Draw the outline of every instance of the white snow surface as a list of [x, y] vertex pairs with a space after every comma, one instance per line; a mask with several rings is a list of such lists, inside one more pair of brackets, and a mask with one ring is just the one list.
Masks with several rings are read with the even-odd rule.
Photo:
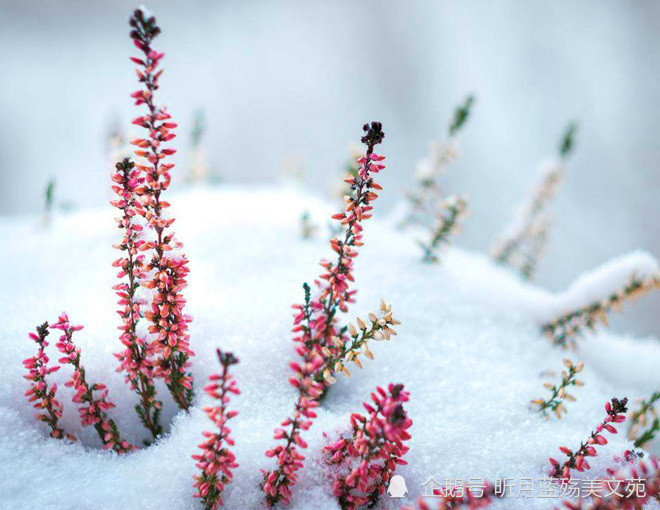
[[[86, 328], [75, 336], [90, 381], [107, 383], [115, 408], [111, 412], [121, 431], [136, 443], [147, 437], [133, 409], [136, 399], [115, 369], [117, 364], [113, 355], [119, 348], [112, 262], [117, 255], [110, 245], [118, 239], [111, 207], [56, 217], [50, 231], [38, 230], [38, 218], [0, 218], [1, 273], [0, 378], [0, 509], [199, 509], [202, 505], [192, 497], [194, 462], [191, 458], [210, 423], [200, 409], [210, 401], [200, 390], [209, 374], [217, 370], [215, 347], [233, 351], [242, 361], [233, 370], [243, 393], [230, 404], [241, 413], [231, 422], [239, 467], [224, 496], [226, 509], [237, 510], [263, 508], [260, 469], [270, 469], [274, 462], [263, 455], [274, 443], [271, 432], [292, 411], [294, 392], [287, 382], [294, 353], [291, 338], [291, 304], [302, 300], [301, 283], [312, 282], [319, 272], [318, 260], [331, 255], [324, 229], [312, 240], [299, 239], [300, 212], [309, 209], [316, 224], [325, 225], [332, 208], [291, 190], [228, 188], [194, 189], [170, 196], [176, 231], [190, 260], [190, 283], [185, 292], [192, 323], [193, 370], [198, 390], [194, 410], [178, 413], [164, 389], [166, 435], [156, 444], [125, 457], [101, 451], [93, 428], [80, 428], [70, 389], [63, 386], [69, 366], [52, 375], [65, 408], [63, 426], [80, 438], [75, 445], [49, 438], [23, 395], [28, 386], [21, 360], [34, 355], [36, 346], [26, 335], [44, 320], [54, 321], [62, 310]], [[355, 266], [357, 300], [344, 320], [375, 310], [382, 296], [402, 322], [397, 337], [371, 346], [376, 358], [350, 379], [341, 376], [323, 403], [313, 427], [304, 436], [308, 443], [306, 466], [294, 491], [292, 510], [336, 510], [320, 451], [325, 442], [322, 433], [334, 434], [348, 426], [349, 413], [359, 410], [374, 386], [401, 381], [412, 394], [407, 410], [414, 421], [407, 465], [397, 469], [407, 482], [408, 496], [402, 500], [383, 499], [379, 508], [391, 509], [415, 502], [429, 476], [442, 483], [447, 478], [543, 478], [549, 473], [548, 456], [561, 457], [558, 446], [578, 447], [604, 415], [603, 404], [612, 397], [642, 398], [660, 385], [660, 344], [655, 337], [641, 340], [601, 331], [584, 338], [571, 359], [585, 362], [585, 387], [576, 390], [577, 402], [568, 404], [569, 414], [561, 421], [545, 419], [529, 410], [529, 399], [546, 395], [539, 373], [548, 369], [559, 373], [565, 352], [553, 346], [539, 331], [540, 320], [570, 300], [614, 283], [632, 268], [650, 270], [656, 264], [645, 255], [634, 255], [557, 296], [524, 283], [478, 254], [450, 247], [440, 265], [422, 265], [415, 240], [391, 228], [376, 204], [375, 218], [365, 223], [365, 242]], [[588, 476], [603, 476], [613, 457], [632, 445], [621, 432], [600, 448]], [[495, 502], [491, 508], [551, 509], [560, 500], [513, 498]], [[55, 332], [51, 334], [50, 357], [56, 361]]]

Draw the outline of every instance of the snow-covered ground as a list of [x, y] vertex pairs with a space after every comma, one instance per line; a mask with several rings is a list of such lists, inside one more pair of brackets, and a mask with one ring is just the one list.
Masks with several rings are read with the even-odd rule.
[[[376, 217], [365, 224], [365, 246], [356, 262], [357, 301], [345, 320], [375, 310], [381, 297], [392, 304], [395, 316], [403, 322], [396, 338], [373, 344], [374, 360], [333, 386], [308, 434], [307, 464], [294, 491], [291, 509], [318, 510], [338, 508], [329, 490], [328, 474], [320, 456], [324, 433], [335, 434], [348, 424], [349, 413], [358, 410], [374, 386], [401, 381], [412, 394], [408, 409], [413, 422], [408, 464], [397, 471], [407, 480], [408, 496], [402, 501], [383, 499], [382, 508], [397, 508], [423, 494], [422, 484], [432, 477], [441, 483], [448, 478], [544, 478], [549, 472], [548, 456], [559, 456], [558, 446], [577, 447], [604, 415], [603, 404], [612, 397], [640, 398], [659, 387], [660, 344], [656, 338], [638, 339], [603, 331], [584, 338], [572, 360], [585, 362], [585, 386], [573, 392], [578, 398], [562, 421], [546, 420], [528, 409], [529, 400], [546, 394], [539, 373], [548, 370], [559, 371], [565, 352], [554, 347], [539, 331], [540, 323], [571, 304], [576, 292], [592, 292], [593, 278], [560, 295], [524, 284], [480, 255], [451, 247], [438, 266], [423, 265], [414, 239], [391, 228], [376, 206]], [[0, 303], [3, 315], [0, 338], [0, 509], [198, 509], [202, 505], [192, 497], [193, 454], [210, 424], [200, 409], [207, 399], [200, 392], [191, 414], [177, 413], [164, 391], [166, 435], [155, 445], [123, 458], [101, 451], [93, 429], [81, 429], [69, 390], [60, 384], [59, 395], [65, 406], [64, 428], [81, 439], [70, 445], [49, 437], [22, 395], [27, 388], [21, 360], [35, 354], [35, 344], [26, 336], [36, 325], [66, 309], [73, 323], [86, 325], [76, 338], [90, 380], [107, 383], [116, 408], [111, 411], [121, 430], [134, 442], [147, 438], [133, 409], [135, 396], [115, 371], [119, 344], [113, 291], [116, 269], [109, 265], [116, 255], [110, 245], [118, 239], [110, 205], [101, 211], [84, 211], [56, 219], [50, 231], [39, 230], [37, 218], [0, 219]], [[242, 360], [234, 372], [243, 393], [232, 402], [241, 413], [232, 422], [239, 467], [225, 493], [225, 507], [234, 510], [262, 508], [261, 470], [274, 465], [263, 453], [274, 444], [271, 432], [292, 408], [294, 392], [287, 382], [292, 351], [290, 303], [301, 302], [301, 284], [317, 277], [319, 258], [331, 256], [324, 227], [312, 241], [299, 238], [299, 217], [304, 209], [312, 210], [313, 221], [325, 227], [331, 207], [288, 190], [221, 188], [192, 190], [171, 197], [176, 230], [190, 260], [189, 311], [194, 317], [191, 332], [197, 388], [216, 368], [215, 347], [233, 351]], [[621, 432], [600, 448], [589, 475], [602, 477], [613, 456], [632, 446]], [[496, 502], [492, 508], [551, 509], [559, 500], [514, 498]], [[623, 261], [645, 271], [653, 262], [639, 253]], [[52, 376], [59, 384], [68, 376], [68, 366]], [[51, 342], [51, 359], [58, 359]]]

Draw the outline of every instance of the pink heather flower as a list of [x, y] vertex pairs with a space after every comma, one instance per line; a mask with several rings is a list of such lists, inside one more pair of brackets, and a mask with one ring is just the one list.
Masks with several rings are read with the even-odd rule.
[[375, 146], [381, 143], [384, 136], [381, 123], [373, 122], [362, 127], [365, 133], [361, 141], [367, 145], [367, 151], [358, 161], [360, 166], [356, 176], [350, 176], [345, 180], [355, 192], [353, 197], [345, 197], [346, 212], [332, 216], [347, 228], [343, 241], [333, 237], [330, 245], [337, 254], [337, 262], [321, 261], [324, 271], [316, 283], [320, 290], [319, 296], [312, 301], [309, 286], [305, 284], [305, 301], [303, 305], [294, 305], [294, 326], [292, 330], [296, 344], [296, 351], [301, 358], [299, 362], [292, 362], [291, 367], [294, 373], [289, 381], [298, 392], [294, 415], [281, 422], [281, 428], [275, 430], [274, 439], [285, 442], [266, 452], [267, 457], [277, 457], [278, 467], [270, 471], [264, 471], [264, 491], [267, 505], [272, 506], [279, 502], [289, 505], [291, 498], [291, 487], [297, 482], [297, 471], [303, 467], [305, 457], [297, 450], [307, 448], [307, 443], [301, 438], [301, 432], [311, 427], [318, 401], [328, 383], [322, 378], [316, 382], [314, 375], [324, 372], [324, 364], [329, 354], [337, 354], [339, 348], [334, 341], [340, 333], [336, 316], [339, 311], [346, 312], [356, 290], [349, 290], [349, 282], [353, 281], [352, 271], [353, 259], [358, 255], [357, 248], [362, 245], [362, 221], [371, 217], [372, 203], [378, 196], [373, 190], [383, 189], [373, 180], [372, 175], [383, 169], [384, 165], [379, 162], [385, 158], [373, 152]]
[[627, 398], [620, 399], [614, 398], [611, 401], [606, 403], [605, 408], [607, 416], [602, 423], [598, 425], [587, 440], [574, 453], [566, 447], [561, 447], [558, 449], [569, 458], [562, 464], [553, 458], [549, 459], [552, 466], [551, 476], [570, 481], [572, 469], [581, 472], [591, 469], [586, 458], [592, 456], [597, 456], [596, 446], [607, 444], [607, 440], [603, 434], [603, 430], [616, 435], [617, 431], [613, 424], [624, 422], [626, 418], [625, 414], [627, 410]]
[[222, 369], [220, 374], [214, 374], [210, 376], [210, 384], [205, 387], [206, 394], [219, 401], [219, 405], [203, 408], [209, 419], [217, 426], [217, 432], [204, 432], [203, 434], [207, 439], [199, 446], [203, 453], [191, 456], [197, 461], [196, 465], [201, 471], [201, 475], [194, 475], [195, 481], [194, 487], [198, 489], [194, 496], [202, 500], [205, 510], [214, 510], [223, 504], [220, 498], [225, 486], [232, 480], [233, 475], [232, 470], [238, 467], [234, 454], [227, 448], [234, 445], [234, 441], [229, 435], [231, 431], [226, 425], [227, 421], [237, 415], [238, 411], [228, 411], [227, 406], [231, 394], [240, 395], [235, 379], [229, 374], [229, 367], [239, 361], [229, 352], [223, 352], [218, 348], [217, 353]]
[[387, 391], [379, 386], [371, 395], [372, 403], [363, 403], [367, 416], [357, 413], [351, 415], [351, 434], [347, 437], [343, 437], [324, 448], [329, 463], [337, 466], [337, 477], [332, 486], [332, 490], [343, 510], [351, 510], [365, 506], [374, 506], [385, 490], [398, 465], [407, 463], [402, 458], [409, 449], [404, 443], [411, 437], [407, 430], [413, 423], [404, 410], [403, 404], [409, 400], [409, 393], [404, 390], [402, 384], [389, 384]]
[[45, 349], [48, 345], [46, 338], [49, 334], [47, 321], [36, 328], [36, 333], [32, 332], [28, 336], [37, 343], [39, 347], [36, 356], [24, 360], [23, 364], [29, 373], [23, 377], [31, 382], [31, 386], [25, 393], [30, 403], [34, 402], [33, 407], [38, 410], [44, 412], [35, 414], [37, 420], [45, 422], [50, 429], [51, 437], [61, 439], [65, 437], [74, 442], [76, 438], [70, 434], [65, 434], [62, 428], [58, 426], [58, 421], [62, 416], [63, 407], [56, 398], [57, 385], [53, 384], [50, 388], [45, 376], [59, 370], [60, 366], [48, 367], [49, 358], [45, 353]]
[[188, 370], [190, 364], [189, 360], [194, 354], [189, 347], [188, 323], [193, 319], [183, 312], [186, 302], [181, 293], [186, 284], [188, 259], [184, 255], [172, 256], [172, 250], [183, 246], [175, 238], [170, 228], [175, 219], [166, 217], [164, 212], [170, 204], [162, 199], [161, 193], [167, 189], [171, 180], [170, 172], [174, 164], [165, 162], [167, 157], [175, 153], [175, 149], [162, 147], [176, 136], [172, 131], [177, 125], [164, 107], [156, 106], [153, 95], [159, 87], [158, 82], [163, 70], [157, 68], [164, 55], [152, 49], [151, 42], [161, 32], [154, 17], [141, 9], [136, 9], [130, 19], [131, 31], [130, 35], [135, 45], [143, 54], [143, 58], [131, 57], [132, 61], [139, 66], [136, 70], [139, 81], [144, 87], [132, 94], [136, 105], [146, 105], [147, 113], [134, 119], [133, 123], [146, 129], [149, 137], [136, 139], [130, 142], [138, 148], [133, 152], [146, 162], [136, 166], [144, 174], [145, 182], [140, 194], [145, 219], [155, 239], [145, 242], [139, 247], [140, 251], [150, 251], [151, 257], [144, 270], [151, 272], [151, 280], [144, 285], [154, 290], [154, 299], [145, 317], [153, 323], [148, 332], [156, 336], [152, 346], [153, 353], [157, 357], [155, 375], [164, 379], [176, 403], [183, 409], [188, 409], [191, 404], [193, 393], [193, 379]]
[[264, 475], [264, 491], [267, 505], [271, 507], [280, 502], [288, 505], [291, 500], [291, 488], [296, 482], [298, 477], [297, 471], [303, 467], [305, 457], [299, 452], [298, 448], [305, 449], [308, 444], [301, 438], [301, 432], [310, 428], [313, 420], [316, 416], [314, 409], [318, 406], [318, 399], [323, 390], [322, 384], [315, 381], [313, 376], [323, 364], [323, 359], [313, 349], [309, 348], [311, 326], [310, 322], [312, 311], [309, 285], [305, 284], [305, 303], [301, 307], [302, 318], [298, 323], [302, 322], [302, 326], [296, 339], [298, 343], [296, 349], [301, 358], [300, 362], [290, 362], [294, 374], [289, 380], [290, 384], [297, 390], [298, 394], [293, 415], [281, 422], [281, 428], [275, 430], [274, 439], [283, 441], [284, 445], [279, 445], [267, 451], [265, 456], [277, 458], [278, 467], [268, 472], [262, 471]]
[[113, 246], [123, 252], [122, 256], [113, 262], [113, 266], [121, 269], [116, 276], [123, 281], [113, 287], [119, 297], [118, 303], [121, 308], [117, 311], [122, 320], [120, 340], [124, 346], [123, 350], [115, 355], [120, 363], [117, 371], [126, 373], [126, 381], [141, 399], [136, 409], [142, 422], [155, 439], [163, 431], [158, 421], [162, 404], [156, 398], [156, 391], [154, 382], [153, 351], [152, 346], [137, 334], [137, 325], [141, 317], [140, 304], [135, 294], [146, 278], [144, 267], [144, 254], [139, 254], [139, 250], [145, 241], [141, 238], [143, 227], [137, 222], [137, 218], [144, 213], [139, 197], [140, 189], [143, 185], [144, 180], [139, 171], [129, 159], [125, 158], [122, 162], [117, 163], [116, 172], [112, 174], [113, 190], [118, 197], [110, 203], [121, 212], [122, 216], [116, 219], [119, 228], [123, 233], [123, 241]]
[[115, 422], [107, 416], [107, 411], [116, 406], [107, 400], [108, 390], [104, 384], [89, 384], [86, 379], [85, 371], [80, 362], [80, 349], [76, 347], [72, 340], [73, 333], [82, 330], [83, 326], [70, 324], [69, 319], [66, 313], [62, 313], [56, 324], [50, 325], [51, 329], [57, 329], [63, 331], [56, 346], [64, 356], [58, 360], [62, 364], [69, 364], [73, 366], [74, 372], [70, 380], [64, 385], [73, 388], [75, 392], [72, 401], [79, 405], [79, 412], [82, 426], [94, 426], [103, 444], [103, 448], [107, 450], [111, 449], [121, 454], [132, 451], [136, 448], [120, 437]]
[[[336, 261], [321, 260], [321, 265], [324, 270], [316, 284], [320, 291], [318, 297], [313, 300], [312, 307], [314, 312], [311, 327], [312, 342], [321, 355], [323, 346], [332, 352], [338, 349], [333, 339], [341, 335], [337, 315], [340, 311], [344, 313], [348, 312], [348, 304], [354, 302], [354, 296], [357, 291], [348, 289], [354, 279], [352, 272], [354, 259], [358, 256], [358, 248], [363, 245], [362, 239], [363, 221], [371, 218], [372, 202], [378, 198], [376, 191], [383, 188], [373, 180], [373, 175], [385, 168], [384, 157], [373, 152], [375, 146], [381, 143], [384, 137], [381, 123], [373, 122], [362, 127], [365, 133], [361, 142], [367, 145], [366, 153], [358, 159], [359, 168], [356, 176], [349, 175], [344, 181], [355, 191], [351, 196], [345, 195], [346, 211], [333, 216], [345, 229], [344, 239], [332, 238], [330, 244], [333, 251], [337, 254]], [[295, 318], [300, 321], [300, 313]]]
[[657, 458], [651, 457], [650, 461], [638, 460], [633, 466], [614, 473], [610, 479], [606, 479], [601, 482], [603, 495], [588, 502], [581, 499], [574, 501], [563, 501], [562, 510], [637, 510], [642, 508], [645, 504], [653, 499], [660, 500], [660, 464]]
[[[475, 491], [465, 486], [459, 493], [453, 494], [451, 490], [441, 490], [441, 495], [437, 496], [440, 500], [436, 508], [439, 510], [477, 510], [489, 507], [496, 496], [494, 486], [487, 481], [484, 486]], [[431, 510], [432, 507], [422, 498], [419, 498], [416, 507], [405, 507], [401, 510]]]

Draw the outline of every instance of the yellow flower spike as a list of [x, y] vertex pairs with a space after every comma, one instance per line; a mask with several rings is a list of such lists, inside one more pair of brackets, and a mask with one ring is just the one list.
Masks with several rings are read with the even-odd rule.
[[359, 367], [361, 369], [363, 368], [362, 364], [358, 357], [357, 356], [353, 359], [353, 363]]

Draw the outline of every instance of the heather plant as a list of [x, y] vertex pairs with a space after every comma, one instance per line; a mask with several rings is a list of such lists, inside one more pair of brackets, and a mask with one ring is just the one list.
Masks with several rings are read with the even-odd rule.
[[233, 470], [239, 466], [235, 461], [235, 457], [229, 447], [234, 445], [234, 440], [230, 437], [231, 429], [227, 426], [227, 422], [239, 413], [236, 411], [227, 409], [231, 394], [238, 395], [240, 393], [235, 380], [229, 373], [230, 366], [238, 363], [238, 359], [230, 352], [223, 352], [217, 348], [217, 354], [221, 367], [221, 373], [209, 376], [210, 383], [203, 389], [209, 396], [218, 401], [218, 405], [205, 407], [203, 410], [216, 427], [217, 431], [202, 433], [207, 439], [200, 445], [201, 453], [191, 456], [202, 473], [194, 476], [195, 480], [194, 487], [198, 489], [193, 497], [200, 498], [206, 510], [213, 510], [222, 505], [221, 496], [225, 486], [233, 479]]
[[41, 225], [44, 229], [45, 228], [49, 227], [52, 220], [52, 213], [54, 206], [55, 200], [55, 196], [56, 180], [52, 177], [48, 182], [45, 189], [44, 194], [44, 206]]
[[580, 387], [584, 385], [583, 381], [577, 378], [578, 374], [583, 370], [584, 364], [582, 362], [575, 364], [569, 359], [564, 359], [563, 361], [565, 368], [561, 373], [561, 379], [558, 385], [550, 382], [544, 383], [544, 387], [550, 391], [549, 397], [534, 399], [531, 403], [534, 408], [546, 416], [550, 412], [554, 413], [557, 418], [561, 419], [562, 415], [568, 412], [564, 404], [567, 401], [571, 402], [575, 401], [575, 397], [567, 391], [570, 386]]
[[660, 464], [657, 458], [653, 457], [648, 461], [638, 460], [631, 466], [613, 473], [610, 478], [602, 481], [603, 491], [602, 496], [586, 501], [582, 499], [575, 501], [563, 501], [562, 510], [641, 510], [649, 502], [653, 500], [660, 502]]
[[508, 227], [503, 235], [496, 241], [491, 250], [493, 258], [497, 263], [513, 268], [525, 280], [533, 279], [538, 264], [545, 250], [552, 224], [552, 204], [558, 188], [564, 178], [566, 161], [575, 146], [576, 123], [570, 123], [561, 140], [559, 147], [559, 159], [544, 166], [540, 180], [532, 191], [529, 197], [512, 224]]
[[599, 299], [559, 316], [542, 326], [542, 330], [555, 344], [563, 347], [574, 346], [576, 342], [576, 338], [583, 334], [585, 330], [594, 330], [598, 324], [608, 325], [608, 313], [612, 310], [620, 310], [623, 304], [636, 298], [660, 286], [660, 274], [654, 273], [644, 278], [633, 274], [625, 285], [602, 299]]
[[630, 424], [628, 434], [628, 438], [634, 441], [635, 447], [646, 448], [649, 442], [654, 439], [657, 432], [660, 431], [660, 423], [656, 406], [660, 400], [660, 391], [655, 391], [648, 398], [642, 399], [636, 409], [629, 415]]
[[439, 205], [440, 210], [437, 214], [436, 221], [431, 230], [431, 235], [428, 243], [420, 242], [419, 244], [423, 251], [423, 255], [422, 260], [427, 263], [436, 263], [440, 260], [438, 251], [444, 246], [448, 245], [450, 241], [450, 236], [460, 231], [461, 223], [467, 212], [467, 199], [464, 197], [453, 195]]
[[381, 300], [379, 311], [379, 316], [371, 312], [368, 316], [369, 326], [360, 317], [356, 318], [357, 327], [349, 322], [346, 332], [345, 341], [336, 336], [333, 341], [337, 350], [331, 351], [326, 347], [322, 347], [322, 353], [325, 361], [315, 375], [315, 380], [318, 382], [337, 383], [333, 375], [340, 372], [349, 377], [352, 375], [346, 365], [352, 362], [357, 368], [362, 368], [361, 355], [371, 360], [375, 357], [369, 348], [369, 341], [389, 341], [392, 336], [396, 336], [395, 326], [401, 323], [393, 317], [390, 305]]
[[361, 140], [366, 146], [366, 153], [358, 159], [359, 169], [356, 176], [350, 175], [344, 181], [351, 186], [352, 193], [344, 197], [346, 211], [332, 216], [343, 228], [343, 239], [335, 237], [330, 240], [331, 249], [336, 253], [336, 261], [321, 260], [323, 271], [317, 283], [317, 294], [312, 298], [310, 286], [304, 285], [304, 303], [294, 305], [294, 340], [300, 360], [290, 363], [294, 375], [288, 380], [298, 393], [293, 414], [281, 423], [281, 428], [275, 429], [274, 440], [285, 442], [265, 452], [267, 456], [277, 458], [277, 467], [269, 471], [264, 471], [264, 492], [267, 505], [272, 506], [280, 502], [287, 504], [291, 501], [291, 488], [297, 481], [297, 473], [303, 466], [305, 458], [298, 450], [308, 447], [300, 433], [310, 428], [316, 415], [314, 411], [329, 382], [315, 375], [335, 368], [325, 365], [328, 359], [339, 359], [346, 343], [353, 344], [347, 334], [348, 328], [339, 326], [338, 313], [347, 313], [349, 303], [354, 302], [355, 289], [350, 289], [349, 285], [353, 280], [353, 264], [362, 243], [362, 223], [371, 217], [372, 204], [378, 197], [376, 191], [383, 189], [372, 177], [385, 167], [381, 162], [385, 158], [374, 151], [375, 146], [381, 143], [384, 137], [381, 122], [372, 122], [363, 126], [364, 135]]
[[175, 219], [166, 216], [166, 209], [171, 205], [160, 196], [169, 186], [171, 179], [170, 172], [174, 164], [165, 162], [166, 158], [175, 153], [175, 149], [162, 146], [177, 136], [171, 131], [177, 127], [165, 107], [155, 105], [155, 93], [159, 87], [158, 83], [163, 71], [159, 66], [164, 54], [152, 49], [152, 42], [161, 32], [153, 16], [142, 8], [134, 11], [130, 21], [132, 29], [130, 35], [135, 45], [143, 54], [142, 58], [131, 57], [132, 61], [139, 66], [136, 70], [139, 82], [144, 86], [132, 94], [136, 105], [146, 105], [147, 113], [134, 119], [132, 123], [146, 129], [148, 137], [135, 139], [130, 143], [138, 147], [134, 152], [143, 162], [136, 167], [146, 176], [141, 195], [144, 217], [153, 237], [142, 245], [140, 249], [148, 252], [151, 257], [146, 263], [145, 269], [151, 277], [144, 287], [155, 290], [150, 309], [144, 315], [151, 323], [149, 331], [156, 339], [152, 342], [155, 358], [155, 376], [163, 378], [174, 400], [181, 409], [189, 409], [193, 395], [193, 378], [189, 371], [190, 357], [194, 355], [189, 346], [188, 323], [193, 319], [184, 312], [186, 301], [181, 292], [187, 283], [186, 278], [189, 271], [187, 258], [177, 250], [181, 247], [170, 228]]
[[112, 175], [113, 189], [118, 198], [110, 202], [123, 214], [115, 220], [123, 234], [122, 241], [115, 246], [123, 255], [112, 263], [121, 270], [116, 276], [123, 281], [113, 287], [119, 299], [118, 303], [121, 308], [117, 311], [122, 320], [120, 340], [124, 346], [123, 350], [115, 355], [121, 364], [117, 370], [125, 373], [126, 380], [132, 389], [139, 396], [139, 404], [134, 407], [143, 424], [150, 432], [154, 439], [163, 432], [159, 421], [162, 403], [156, 399], [156, 389], [154, 379], [153, 345], [138, 333], [138, 324], [142, 316], [141, 302], [136, 295], [144, 285], [146, 280], [144, 256], [140, 251], [145, 242], [142, 238], [143, 227], [138, 221], [144, 212], [139, 196], [139, 191], [145, 180], [133, 162], [126, 158], [116, 165], [116, 173]]
[[46, 339], [49, 334], [49, 324], [46, 322], [36, 328], [36, 332], [31, 332], [28, 336], [38, 344], [38, 350], [37, 355], [23, 361], [23, 365], [29, 372], [23, 377], [31, 382], [29, 388], [25, 393], [29, 403], [33, 403], [33, 407], [39, 411], [36, 415], [36, 419], [45, 423], [50, 430], [50, 436], [58, 439], [67, 438], [74, 441], [75, 437], [69, 434], [65, 434], [63, 429], [59, 424], [59, 420], [62, 416], [63, 406], [56, 398], [57, 384], [48, 385], [47, 376], [59, 370], [61, 366], [49, 366], [49, 358], [44, 351], [49, 344]]
[[433, 216], [438, 209], [438, 205], [442, 200], [442, 190], [438, 181], [445, 171], [458, 156], [458, 146], [457, 137], [469, 118], [475, 99], [474, 95], [469, 95], [455, 110], [449, 124], [447, 141], [443, 144], [432, 142], [430, 146], [429, 155], [418, 163], [415, 176], [416, 184], [416, 189], [407, 193], [407, 210], [400, 226], [405, 227], [413, 225], [431, 226]]
[[74, 371], [70, 380], [66, 382], [65, 386], [74, 388], [75, 393], [71, 401], [77, 404], [82, 426], [93, 426], [103, 444], [103, 449], [107, 450], [111, 449], [120, 454], [131, 452], [136, 448], [121, 437], [114, 421], [108, 416], [107, 411], [116, 406], [108, 400], [108, 391], [106, 386], [100, 383], [92, 384], [88, 382], [85, 370], [81, 363], [80, 349], [73, 342], [73, 334], [83, 329], [82, 325], [71, 325], [67, 313], [62, 313], [55, 324], [51, 325], [51, 329], [56, 329], [62, 332], [56, 347], [64, 356], [58, 360], [60, 364], [67, 364], [72, 366]]
[[627, 409], [627, 398], [620, 399], [614, 398], [605, 405], [606, 416], [602, 423], [601, 422], [591, 434], [587, 441], [582, 443], [578, 449], [574, 452], [568, 448], [563, 446], [558, 449], [569, 458], [562, 463], [553, 458], [549, 459], [552, 467], [551, 476], [567, 480], [571, 478], [571, 470], [582, 472], [591, 468], [586, 458], [597, 456], [596, 445], [602, 445], [607, 444], [607, 440], [603, 434], [603, 430], [615, 435], [617, 431], [614, 425], [625, 421]]
[[411, 437], [407, 430], [412, 424], [412, 420], [408, 417], [403, 405], [409, 400], [409, 393], [405, 391], [402, 384], [389, 384], [386, 390], [380, 387], [371, 393], [371, 403], [363, 403], [367, 416], [357, 413], [352, 413], [350, 419], [351, 427], [349, 432], [324, 448], [328, 463], [334, 467], [336, 478], [332, 484], [332, 490], [342, 510], [352, 510], [366, 506], [373, 507], [384, 492], [398, 465], [407, 464], [403, 457], [409, 449], [404, 443]]

